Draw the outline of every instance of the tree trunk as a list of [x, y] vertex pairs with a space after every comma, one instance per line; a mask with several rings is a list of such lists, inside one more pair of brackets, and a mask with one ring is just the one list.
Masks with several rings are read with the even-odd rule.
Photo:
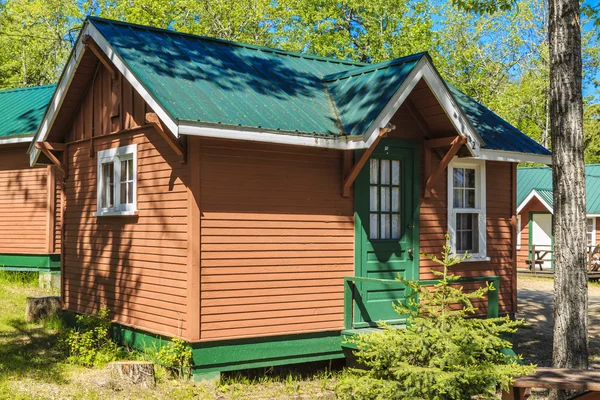
[[[553, 155], [554, 221], [554, 246], [555, 272], [553, 365], [557, 368], [588, 368], [588, 307], [586, 259], [585, 194], [585, 180], [583, 126], [581, 40], [579, 0], [549, 0], [550, 81], [550, 125]], [[555, 398], [564, 399], [565, 392], [554, 393]]]

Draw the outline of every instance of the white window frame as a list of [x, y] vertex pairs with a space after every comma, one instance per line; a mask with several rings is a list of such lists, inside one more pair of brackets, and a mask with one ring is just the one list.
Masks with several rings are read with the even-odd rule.
[[522, 236], [522, 219], [520, 214], [519, 213], [516, 217], [517, 229], [517, 250], [519, 250], [521, 249], [522, 239], [521, 234]]
[[[97, 210], [94, 216], [125, 216], [137, 214], [137, 145], [130, 145], [99, 151], [97, 155]], [[121, 192], [121, 161], [133, 160], [133, 203], [129, 204], [120, 204]], [[114, 206], [109, 208], [101, 208], [102, 196], [105, 190], [104, 185], [105, 181], [102, 170], [102, 164], [113, 162], [114, 184]]]
[[[590, 219], [592, 220], [592, 228], [593, 226], [592, 233], [592, 251], [596, 244], [596, 230], [597, 228], [596, 223], [597, 225], [596, 217], [592, 217], [586, 216], [586, 241], [587, 239], [587, 220]], [[590, 246], [588, 242], [587, 246]]]
[[[471, 257], [463, 262], [474, 261], [488, 261], [491, 259], [487, 255], [487, 250], [486, 243], [487, 239], [486, 224], [486, 165], [485, 160], [469, 159], [460, 159], [455, 157], [450, 163], [448, 167], [448, 187], [448, 232], [450, 236], [450, 243], [452, 254], [458, 254], [456, 250], [456, 214], [461, 213], [473, 213], [474, 209], [479, 214], [478, 221], [479, 247], [479, 252], [474, 254], [469, 253]], [[475, 209], [454, 208], [454, 198], [453, 177], [455, 168], [468, 168], [475, 169]]]

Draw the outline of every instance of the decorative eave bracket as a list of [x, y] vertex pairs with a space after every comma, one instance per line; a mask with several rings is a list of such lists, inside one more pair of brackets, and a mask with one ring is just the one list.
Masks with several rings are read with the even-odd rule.
[[94, 54], [104, 66], [110, 73], [113, 80], [117, 79], [118, 75], [116, 70], [106, 56], [104, 52], [100, 49], [96, 43], [90, 35], [84, 36], [82, 41], [86, 49], [91, 50]]
[[156, 113], [146, 113], [145, 117], [146, 123], [151, 124], [154, 128], [163, 138], [168, 144], [178, 157], [181, 163], [186, 163], [186, 152], [184, 147], [171, 132], [167, 129], [165, 127]]
[[[35, 145], [50, 161], [64, 173], [65, 173], [65, 169], [63, 163], [61, 159], [64, 154], [66, 150], [66, 145], [62, 143], [40, 142], [36, 142]], [[63, 153], [59, 156], [58, 156], [52, 152], [56, 152]]]
[[[447, 137], [428, 140], [424, 142], [424, 156], [425, 182], [426, 180], [425, 189], [423, 195], [424, 200], [431, 197], [431, 191], [453, 158], [464, 144], [467, 143], [467, 138], [462, 136], [457, 136], [455, 137]], [[431, 172], [431, 153], [433, 149], [450, 146], [449, 150], [443, 157], [435, 171]]]
[[365, 149], [362, 153], [360, 157], [352, 167], [349, 172], [347, 176], [343, 179], [342, 190], [342, 197], [349, 197], [351, 192], [351, 188], [359, 173], [375, 149], [380, 140], [384, 137], [391, 131], [395, 129], [395, 125], [388, 125], [388, 126], [379, 129], [379, 134], [370, 146], [369, 148]]

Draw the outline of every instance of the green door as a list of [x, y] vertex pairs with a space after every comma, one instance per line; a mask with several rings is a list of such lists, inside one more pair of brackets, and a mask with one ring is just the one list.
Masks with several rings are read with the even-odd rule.
[[[419, 246], [418, 242], [419, 200], [419, 148], [412, 142], [384, 138], [379, 144], [361, 171], [355, 182], [355, 218], [356, 224], [355, 263], [356, 273], [358, 277], [385, 279], [395, 279], [399, 274], [407, 280], [418, 279]], [[402, 300], [406, 295], [408, 289], [370, 283], [357, 283], [356, 301], [354, 315], [354, 327], [377, 325], [378, 320], [393, 323], [404, 323], [404, 318], [396, 313], [392, 307], [393, 301]]]

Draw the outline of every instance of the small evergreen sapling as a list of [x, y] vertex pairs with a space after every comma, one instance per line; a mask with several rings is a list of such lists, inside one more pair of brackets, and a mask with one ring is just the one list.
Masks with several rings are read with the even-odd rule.
[[422, 255], [442, 267], [432, 272], [440, 281], [432, 286], [423, 286], [416, 282], [397, 278], [405, 283], [410, 293], [405, 304], [401, 302], [393, 304], [397, 313], [407, 317], [407, 329], [396, 329], [384, 323], [382, 332], [358, 335], [350, 340], [357, 345], [357, 361], [365, 366], [365, 370], [349, 369], [344, 373], [336, 388], [340, 399], [468, 399], [475, 395], [481, 398], [494, 398], [498, 390], [507, 390], [513, 378], [533, 372], [535, 366], [520, 365], [520, 358], [503, 353], [513, 345], [503, 337], [515, 332], [523, 324], [523, 320], [513, 321], [508, 317], [485, 319], [473, 317], [477, 309], [473, 304], [474, 300], [484, 299], [488, 291], [499, 289], [490, 284], [466, 294], [457, 281], [460, 277], [449, 272], [450, 268], [458, 264], [468, 257], [452, 255], [448, 241], [443, 248], [442, 259], [426, 254]]

